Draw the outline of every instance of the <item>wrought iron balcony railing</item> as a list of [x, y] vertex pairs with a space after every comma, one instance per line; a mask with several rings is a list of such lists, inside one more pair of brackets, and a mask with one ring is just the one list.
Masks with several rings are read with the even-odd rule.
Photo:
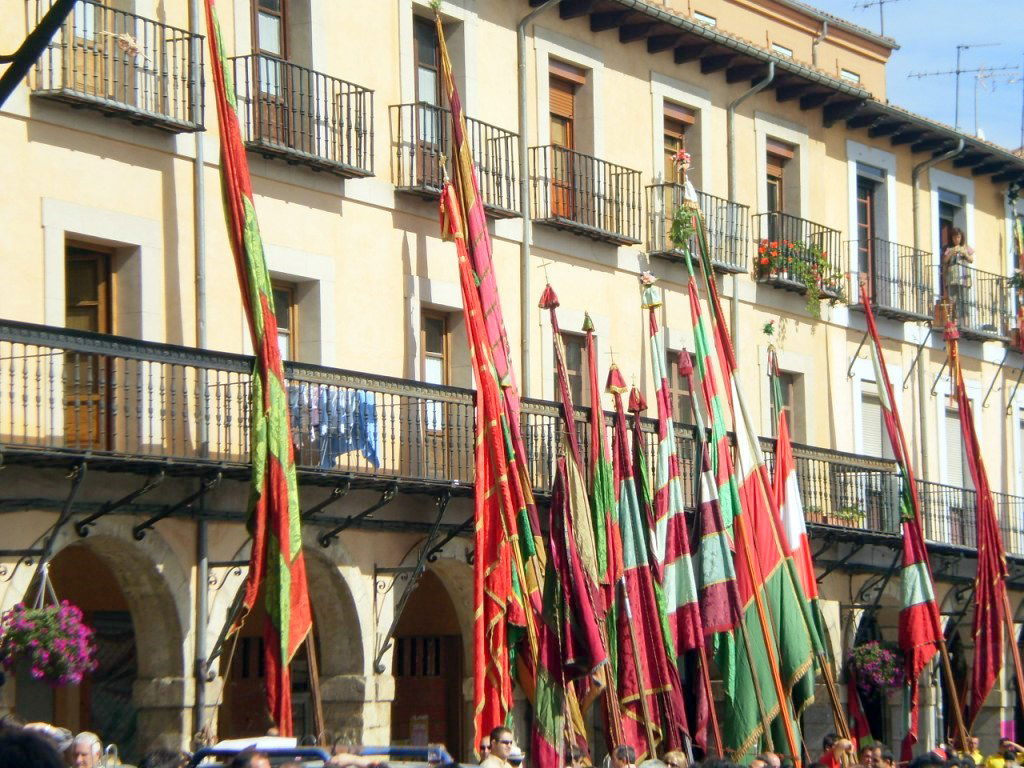
[[934, 307], [933, 271], [928, 253], [879, 238], [864, 241], [849, 241], [847, 245], [849, 253], [851, 281], [859, 282], [862, 278], [866, 280], [873, 309], [876, 314], [903, 320], [917, 320], [931, 318]]
[[[174, 460], [180, 466], [191, 464], [244, 468], [248, 461], [251, 357], [0, 320], [0, 449], [9, 454], [19, 451], [43, 458], [81, 454], [125, 460]], [[474, 398], [471, 390], [287, 362], [286, 379], [297, 465], [306, 472], [334, 473], [415, 485], [471, 485], [474, 480]], [[794, 448], [799, 486], [809, 525], [892, 536], [900, 534], [899, 482], [893, 462], [798, 444]], [[974, 547], [974, 491], [922, 481], [920, 485], [926, 538], [939, 545]], [[560, 432], [559, 409], [553, 402], [523, 401], [522, 414], [527, 467], [538, 494], [550, 491]], [[994, 498], [1007, 552], [1024, 557], [1024, 498], [997, 493]], [[678, 424], [676, 433], [685, 505], [693, 509], [697, 449], [693, 426]], [[590, 450], [586, 408], [576, 411], [576, 428], [585, 457]], [[657, 437], [655, 421], [643, 421], [648, 461], [655, 465]], [[773, 440], [761, 439], [770, 465], [773, 460]]]
[[[79, 0], [36, 64], [31, 87], [36, 96], [90, 108], [173, 132], [191, 132], [203, 129], [203, 40], [199, 35], [91, 0]], [[34, 27], [52, 5], [54, 0], [31, 0]]]
[[232, 58], [240, 124], [244, 141], [250, 150], [346, 177], [365, 177], [373, 174], [373, 90], [267, 55], [249, 55]]
[[806, 291], [808, 285], [816, 284], [822, 296], [835, 298], [842, 295], [845, 281], [844, 269], [841, 257], [841, 235], [838, 231], [805, 219], [779, 212], [756, 213], [758, 238], [755, 269], [758, 279], [781, 288], [802, 293]]
[[[697, 191], [698, 206], [704, 218], [712, 263], [716, 269], [725, 272], [743, 272], [747, 270], [749, 242], [749, 207], [701, 191]], [[684, 189], [682, 185], [671, 183], [657, 183], [647, 187], [647, 240], [646, 249], [648, 254], [679, 261], [682, 255], [670, 238], [673, 217], [684, 201]]]
[[[1011, 309], [1011, 288], [1008, 278], [964, 265], [949, 266], [940, 264], [932, 268], [939, 276], [941, 289], [940, 296], [947, 310], [957, 322], [961, 335], [967, 338], [978, 340], [1005, 340], [1008, 336], [1013, 315]], [[936, 313], [937, 319], [943, 320], [941, 311]]]
[[[443, 183], [442, 157], [450, 164], [453, 158], [450, 109], [422, 102], [415, 104], [391, 105], [391, 117], [394, 154], [392, 172], [396, 189], [430, 198], [439, 196]], [[517, 168], [519, 145], [518, 134], [472, 118], [466, 117], [467, 136], [484, 206], [489, 214], [496, 217], [519, 217], [519, 179]]]
[[531, 206], [533, 219], [541, 223], [616, 244], [636, 244], [641, 242], [641, 173], [558, 145], [530, 147], [531, 179]]

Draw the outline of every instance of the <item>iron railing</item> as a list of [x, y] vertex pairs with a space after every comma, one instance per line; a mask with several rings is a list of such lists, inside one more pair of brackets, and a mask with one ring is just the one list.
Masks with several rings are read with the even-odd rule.
[[[701, 191], [697, 191], [697, 203], [704, 219], [712, 264], [722, 272], [744, 272], [747, 268], [749, 241], [749, 207]], [[673, 183], [657, 183], [647, 187], [647, 235], [646, 249], [648, 254], [678, 260], [683, 254], [672, 241], [670, 235], [673, 217], [684, 201], [684, 186]]]
[[1012, 317], [1011, 310], [1011, 288], [1008, 278], [964, 265], [940, 265], [933, 268], [939, 275], [941, 289], [940, 296], [957, 322], [961, 334], [966, 337], [981, 340], [1005, 340], [1008, 335]]
[[348, 177], [365, 177], [373, 174], [373, 90], [268, 55], [246, 55], [232, 58], [239, 116], [244, 141], [249, 149]]
[[757, 253], [755, 257], [755, 270], [759, 280], [787, 289], [803, 292], [806, 285], [804, 277], [808, 276], [817, 281], [822, 296], [835, 297], [842, 295], [845, 279], [844, 269], [841, 257], [841, 235], [838, 231], [805, 219], [779, 212], [756, 213], [758, 237]]
[[[0, 321], [0, 449], [131, 457], [243, 466], [248, 462], [251, 357], [207, 351], [11, 321]], [[428, 484], [471, 484], [474, 480], [474, 398], [471, 390], [296, 363], [285, 363], [286, 383], [297, 465], [302, 469]], [[898, 536], [900, 523], [899, 481], [894, 462], [803, 445], [794, 445], [797, 475], [807, 521], [811, 524]], [[974, 547], [974, 491], [922, 481], [920, 485], [926, 538], [938, 544]], [[560, 410], [554, 403], [526, 399], [521, 406], [527, 470], [537, 493], [550, 491], [560, 432]], [[997, 493], [994, 497], [1007, 552], [1024, 556], [1023, 498]], [[696, 504], [694, 481], [699, 460], [694, 427], [678, 423], [676, 431], [684, 504], [692, 510]], [[585, 460], [589, 455], [588, 409], [579, 408], [574, 418]], [[655, 466], [657, 430], [653, 419], [642, 423], [648, 461]], [[769, 466], [773, 464], [774, 440], [761, 439]]]
[[[393, 152], [393, 182], [398, 190], [429, 197], [439, 196], [443, 183], [443, 157], [449, 164], [453, 161], [452, 140], [452, 118], [450, 110], [424, 102], [413, 104], [391, 105]], [[485, 209], [495, 217], [513, 217], [519, 215], [519, 178], [517, 168], [519, 140], [518, 134], [467, 116], [466, 121], [467, 137]]]
[[556, 145], [530, 147], [532, 218], [539, 222], [617, 244], [636, 244], [641, 242], [641, 172]]
[[[203, 38], [191, 32], [90, 0], [79, 0], [36, 64], [31, 86], [35, 95], [97, 109], [111, 115], [146, 123], [171, 132], [191, 132], [203, 129]], [[52, 6], [54, 0], [30, 0], [34, 11], [33, 27]]]
[[928, 255], [924, 252], [879, 238], [848, 242], [851, 281], [866, 279], [873, 309], [876, 314], [901, 319], [926, 319], [931, 317], [934, 307], [934, 289], [933, 272]]

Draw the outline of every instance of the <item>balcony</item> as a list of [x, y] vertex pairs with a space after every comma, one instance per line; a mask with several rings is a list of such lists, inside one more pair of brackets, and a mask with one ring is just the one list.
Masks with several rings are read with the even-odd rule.
[[850, 259], [851, 281], [867, 280], [869, 294], [875, 314], [901, 320], [926, 320], [931, 318], [934, 307], [934, 290], [933, 271], [929, 263], [929, 257], [925, 252], [875, 237], [867, 242], [851, 241], [847, 243]]
[[[769, 212], [755, 215], [759, 242], [755, 259], [755, 270], [758, 280], [782, 289], [807, 294], [814, 285], [821, 297], [837, 300], [842, 296], [845, 276], [840, 254], [841, 240], [840, 232], [808, 220], [780, 212]], [[809, 304], [818, 297], [808, 296]]]
[[530, 148], [532, 217], [537, 222], [598, 240], [620, 245], [641, 243], [641, 173], [555, 144]]
[[[215, 470], [243, 480], [247, 477], [250, 428], [248, 408], [252, 362], [251, 357], [0, 320], [0, 445], [6, 465], [17, 462], [66, 466], [67, 461], [87, 458], [93, 466], [147, 473], [173, 465], [175, 472], [201, 474]], [[474, 396], [470, 390], [288, 362], [285, 369], [296, 461], [302, 483], [326, 484], [349, 481], [360, 486], [398, 484], [414, 493], [445, 487], [468, 493], [474, 480]], [[854, 541], [894, 539], [900, 532], [899, 482], [894, 462], [797, 444], [794, 451], [805, 514], [813, 532]], [[974, 491], [921, 481], [922, 515], [926, 538], [938, 547], [969, 550], [975, 546]], [[529, 399], [521, 404], [526, 463], [537, 494], [550, 492], [560, 433], [559, 405]], [[997, 514], [1008, 553], [1024, 558], [1024, 498], [996, 493]], [[680, 423], [676, 430], [685, 505], [694, 508], [694, 428]], [[649, 464], [656, 463], [657, 424], [648, 418], [642, 424]], [[576, 409], [576, 427], [585, 457], [590, 450], [586, 409]], [[769, 464], [773, 461], [774, 440], [761, 439]]]
[[373, 91], [337, 78], [266, 55], [249, 55], [232, 58], [239, 117], [243, 139], [248, 150], [347, 178], [372, 176], [373, 172]]
[[[451, 113], [448, 109], [422, 102], [415, 104], [391, 105], [391, 126], [393, 141], [393, 158], [392, 175], [396, 190], [432, 199], [440, 195], [443, 182], [443, 159], [450, 164], [453, 158]], [[495, 218], [519, 217], [519, 177], [517, 171], [519, 138], [517, 134], [467, 116], [466, 123], [469, 144], [485, 211]]]
[[[79, 108], [88, 108], [174, 133], [203, 130], [203, 41], [199, 35], [89, 0], [79, 0], [36, 64], [30, 87], [35, 97], [60, 101]], [[52, 5], [52, 0], [32, 0], [34, 17], [31, 22], [34, 27]]]
[[[1008, 278], [963, 265], [955, 267], [956, 272], [945, 271], [941, 265], [936, 265], [933, 270], [940, 275], [942, 289], [941, 296], [952, 317], [956, 319], [961, 336], [965, 338], [979, 341], [998, 340], [1007, 341], [1013, 315], [1011, 311], [1011, 290]], [[943, 321], [945, 312], [936, 311], [936, 320]]]
[[[740, 273], [747, 271], [749, 240], [749, 207], [699, 191], [697, 191], [698, 206], [704, 218], [712, 264], [719, 272]], [[683, 261], [683, 252], [676, 247], [669, 236], [674, 215], [684, 200], [684, 189], [682, 185], [671, 183], [658, 183], [647, 187], [647, 240], [646, 249], [649, 255], [658, 256], [674, 261]]]

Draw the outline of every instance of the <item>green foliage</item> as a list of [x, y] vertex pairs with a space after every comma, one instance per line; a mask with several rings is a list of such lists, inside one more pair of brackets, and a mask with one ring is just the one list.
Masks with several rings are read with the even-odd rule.
[[763, 239], [759, 242], [756, 263], [756, 276], [760, 279], [777, 276], [802, 285], [806, 291], [807, 309], [813, 317], [821, 319], [821, 301], [824, 296], [831, 306], [844, 299], [842, 272], [834, 269], [829, 261], [828, 253], [816, 244], [797, 241]]

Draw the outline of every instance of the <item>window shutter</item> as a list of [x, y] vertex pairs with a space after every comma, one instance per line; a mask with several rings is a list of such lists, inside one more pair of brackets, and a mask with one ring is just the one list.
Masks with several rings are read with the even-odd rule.
[[551, 113], [560, 117], [570, 120], [574, 119], [574, 110], [575, 92], [577, 87], [574, 83], [554, 74], [550, 78], [549, 94], [550, 108]]
[[962, 439], [959, 415], [956, 409], [946, 409], [945, 421], [946, 462], [944, 483], [959, 488], [965, 487], [964, 482], [964, 467]]
[[877, 457], [883, 457], [883, 422], [880, 402], [877, 396], [865, 394], [862, 396], [861, 411], [861, 420], [863, 453], [868, 456]]
[[694, 125], [696, 121], [696, 114], [695, 110], [665, 100], [664, 105], [664, 115], [666, 123], [666, 130], [670, 120], [680, 124], [683, 131], [690, 126]]

